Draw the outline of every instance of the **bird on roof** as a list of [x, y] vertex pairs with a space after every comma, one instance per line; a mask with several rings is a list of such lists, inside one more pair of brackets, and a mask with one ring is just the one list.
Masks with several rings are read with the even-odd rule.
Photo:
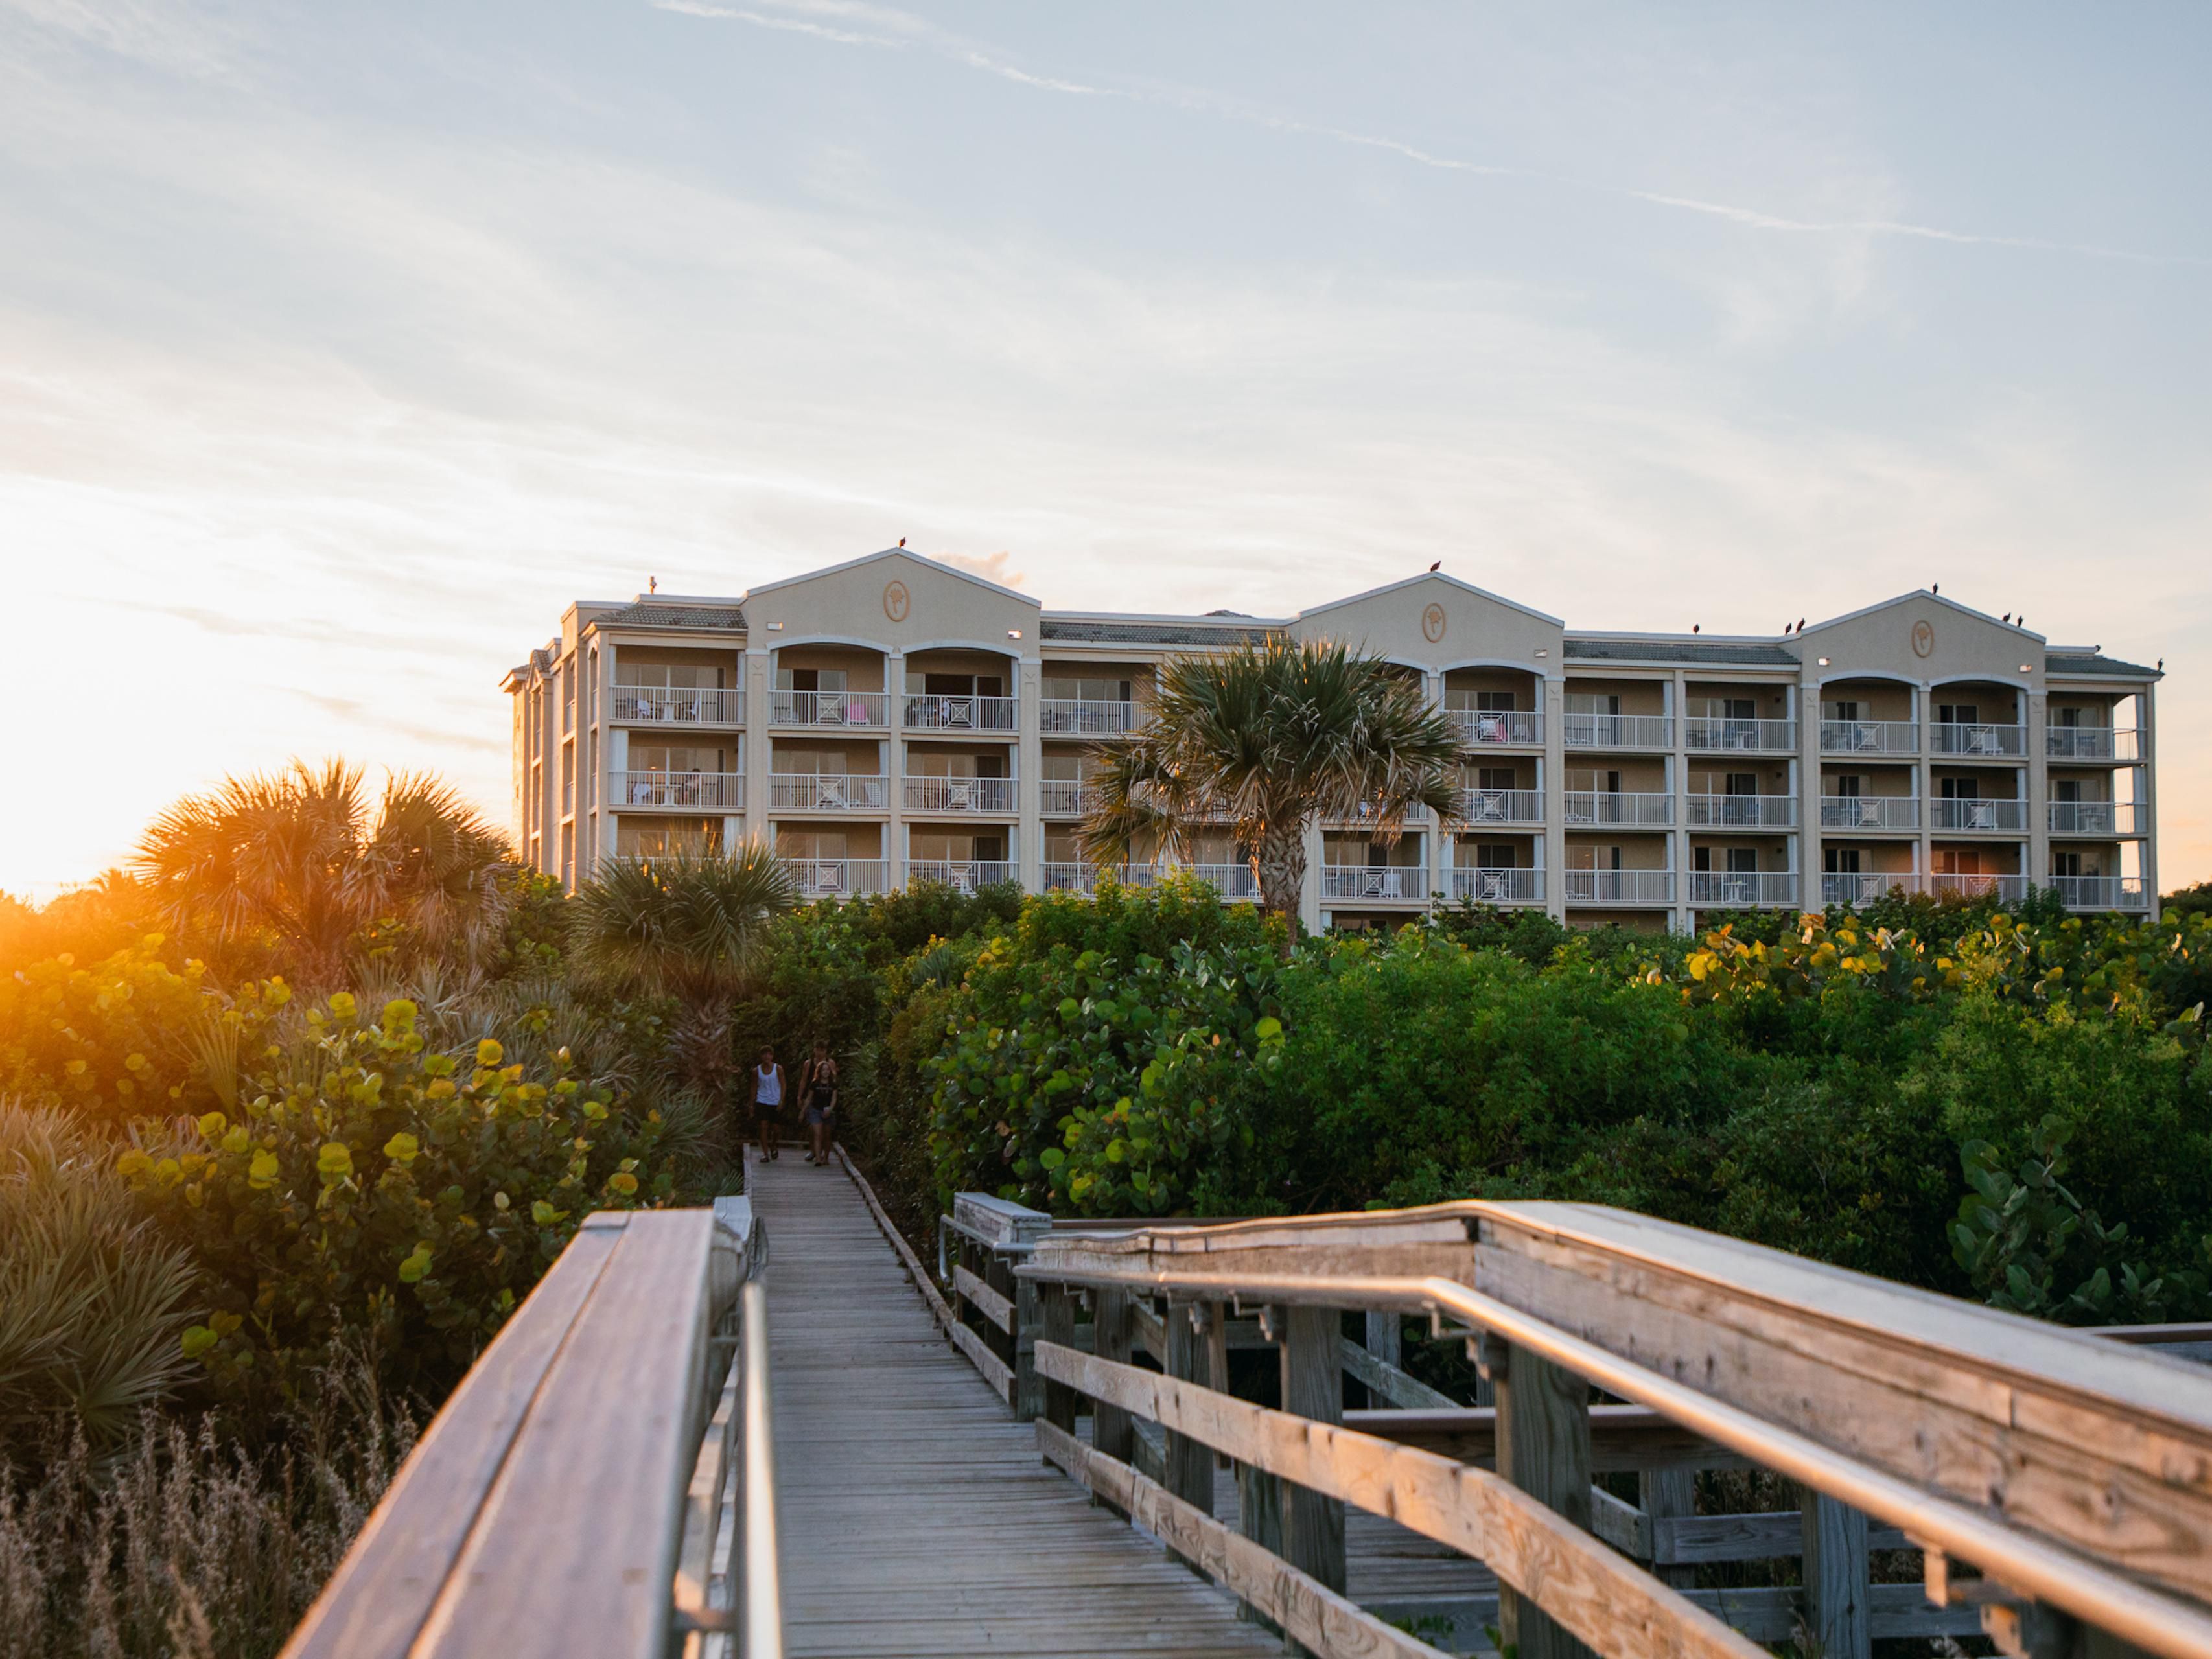
[[1932, 583], [1930, 590], [1931, 595], [1940, 593], [1940, 582], [1936, 583]]
[[2157, 668], [2160, 672], [2163, 669], [2163, 658], [2159, 658], [2157, 664]]
[[1806, 620], [1801, 617], [1796, 626], [1796, 631], [1802, 633], [1806, 624]]
[[1430, 572], [1433, 574], [1440, 570], [1441, 560], [1439, 559], [1429, 567]]
[[657, 576], [649, 576], [648, 586], [648, 593], [657, 593]]
[[897, 545], [901, 548], [906, 547], [907, 538], [902, 536], [898, 539]]
[[2011, 613], [2008, 612], [2003, 615], [2002, 621], [2006, 624], [2010, 625], [2012, 619]]
[[1698, 633], [1701, 628], [1701, 624], [1693, 624], [1692, 630], [1693, 634]]

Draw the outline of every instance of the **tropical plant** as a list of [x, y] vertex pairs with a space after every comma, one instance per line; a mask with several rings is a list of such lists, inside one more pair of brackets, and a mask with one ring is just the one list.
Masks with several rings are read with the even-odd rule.
[[1208, 827], [1228, 827], [1248, 853], [1265, 910], [1287, 924], [1279, 951], [1288, 954], [1304, 873], [1306, 830], [1319, 818], [1354, 821], [1383, 841], [1395, 840], [1414, 810], [1425, 806], [1446, 826], [1455, 814], [1457, 796], [1447, 775], [1459, 752], [1456, 733], [1413, 680], [1383, 661], [1330, 641], [1300, 641], [1273, 636], [1235, 651], [1185, 659], [1161, 667], [1150, 725], [1126, 743], [1100, 746], [1092, 782], [1098, 799], [1079, 831], [1085, 855], [1104, 866], [1121, 865], [1148, 844], [1184, 857]]
[[736, 1072], [732, 1038], [734, 1003], [759, 978], [769, 922], [797, 902], [796, 883], [767, 843], [750, 840], [727, 854], [700, 856], [683, 852], [661, 859], [610, 860], [577, 889], [572, 915], [571, 952], [584, 974], [617, 986], [673, 998], [682, 1012], [672, 1039], [682, 1075], [710, 1100], [722, 1097]]
[[471, 954], [495, 934], [501, 872], [509, 863], [505, 842], [448, 787], [429, 778], [404, 774], [391, 777], [373, 820], [359, 769], [333, 759], [317, 769], [298, 761], [283, 775], [231, 777], [212, 793], [184, 798], [157, 817], [143, 838], [133, 866], [170, 926], [188, 943], [203, 935], [226, 944], [268, 939], [296, 977], [318, 987], [337, 983], [356, 956], [410, 947]]
[[63, 1112], [0, 1101], [0, 1462], [27, 1457], [62, 1419], [98, 1449], [115, 1443], [144, 1409], [160, 1402], [191, 1370], [179, 1348], [196, 1276], [187, 1252], [161, 1238], [113, 1167], [112, 1149]]

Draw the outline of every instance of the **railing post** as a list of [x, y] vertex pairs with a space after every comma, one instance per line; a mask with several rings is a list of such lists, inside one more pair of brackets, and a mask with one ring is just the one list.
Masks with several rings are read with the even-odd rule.
[[[1695, 1512], [1695, 1470], [1685, 1468], [1645, 1469], [1638, 1474], [1639, 1506], [1651, 1519], [1655, 1557], [1662, 1534], [1660, 1522], [1692, 1516]], [[1663, 1582], [1678, 1588], [1694, 1585], [1695, 1566], [1683, 1564], [1655, 1565], [1652, 1571]]]
[[1869, 1659], [1871, 1652], [1870, 1595], [1868, 1552], [1868, 1522], [1866, 1515], [1809, 1487], [1800, 1486], [1804, 1619], [1808, 1633], [1826, 1659]]
[[[1291, 1306], [1285, 1311], [1282, 1368], [1284, 1411], [1316, 1421], [1339, 1425], [1342, 1421], [1343, 1376], [1340, 1352], [1341, 1319], [1336, 1309]], [[1346, 1538], [1343, 1502], [1291, 1484], [1283, 1497], [1284, 1559], [1331, 1589], [1341, 1593], [1346, 1588]]]
[[[1234, 1466], [1238, 1502], [1238, 1527], [1243, 1535], [1277, 1556], [1284, 1553], [1283, 1519], [1284, 1483], [1279, 1477], [1240, 1461]], [[1239, 1603], [1239, 1619], [1257, 1625], [1273, 1633], [1280, 1634], [1279, 1624], [1248, 1603]], [[1262, 1317], [1262, 1331], [1274, 1330], [1279, 1334], [1279, 1310]]]
[[[1040, 1297], [1042, 1304], [1041, 1340], [1068, 1348], [1075, 1347], [1075, 1300], [1073, 1292], [1063, 1283], [1042, 1285]], [[1046, 1381], [1043, 1384], [1041, 1414], [1044, 1419], [1069, 1435], [1074, 1435], [1078, 1412], [1077, 1390], [1064, 1383]], [[1030, 1370], [1034, 1375], [1034, 1346], [1030, 1352]]]
[[1036, 1369], [1035, 1349], [1043, 1323], [1040, 1292], [1036, 1281], [1027, 1279], [1014, 1279], [1006, 1259], [994, 1253], [994, 1262], [1007, 1275], [1015, 1305], [1014, 1328], [1012, 1338], [1016, 1415], [1020, 1421], [1036, 1419], [1043, 1410], [1044, 1384]]
[[[1498, 1474], [1585, 1530], [1591, 1523], [1591, 1448], [1587, 1384], [1583, 1378], [1529, 1352], [1487, 1340], [1484, 1347], [1496, 1400]], [[1516, 1650], [1516, 1659], [1593, 1659], [1591, 1650], [1571, 1636], [1527, 1597], [1500, 1585], [1501, 1648]]]
[[[1214, 1468], [1212, 1450], [1204, 1443], [1170, 1430], [1166, 1434], [1164, 1485], [1175, 1496], [1211, 1515], [1213, 1510]], [[1167, 1304], [1164, 1322], [1167, 1376], [1179, 1380], [1203, 1384], [1206, 1381], [1204, 1350], [1192, 1320], [1192, 1303], [1171, 1301]], [[1171, 1551], [1178, 1561], [1186, 1559]]]

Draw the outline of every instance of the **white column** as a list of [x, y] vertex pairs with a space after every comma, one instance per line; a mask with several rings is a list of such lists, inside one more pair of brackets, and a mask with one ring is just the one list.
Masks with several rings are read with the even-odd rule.
[[1543, 712], [1545, 812], [1544, 842], [1548, 868], [1546, 878], [1546, 910], [1556, 920], [1565, 921], [1566, 859], [1565, 855], [1564, 676], [1555, 671], [1543, 675], [1539, 681], [1539, 697]]
[[751, 647], [739, 658], [739, 677], [744, 693], [744, 724], [741, 733], [740, 757], [745, 773], [745, 823], [750, 835], [773, 846], [773, 830], [767, 816], [771, 797], [769, 778], [771, 744], [767, 733], [772, 713], [772, 650]]
[[627, 769], [627, 732], [614, 728], [611, 720], [617, 648], [611, 641], [602, 641], [594, 701], [594, 727], [604, 734], [597, 747], [599, 775], [594, 785], [594, 799], [599, 809], [599, 839], [593, 862], [617, 855], [618, 842], [618, 793], [611, 782], [616, 775]]
[[886, 702], [889, 735], [884, 745], [886, 817], [881, 827], [880, 854], [885, 864], [885, 885], [890, 890], [905, 886], [908, 847], [904, 809], [903, 780], [908, 764], [904, 723], [905, 689], [904, 653], [898, 651], [886, 652], [884, 665]]
[[1309, 931], [1318, 931], [1322, 924], [1321, 891], [1324, 838], [1319, 822], [1309, 824], [1304, 832], [1306, 872], [1299, 902], [1301, 917]]
[[2048, 882], [2051, 869], [2049, 830], [2047, 763], [2047, 692], [2039, 690], [2022, 691], [2023, 721], [2026, 730], [2022, 780], [2026, 805], [2027, 834], [2025, 848], [2029, 878], [2039, 884]]
[[1669, 861], [1674, 871], [1674, 907], [1671, 925], [1675, 933], [1691, 932], [1692, 911], [1689, 900], [1690, 877], [1686, 727], [1686, 670], [1677, 669], [1662, 689], [1673, 714], [1673, 747], [1668, 761], [1674, 803], [1674, 827], [1669, 836]]
[[1799, 757], [1800, 843], [1802, 851], [1801, 907], [1810, 910], [1820, 908], [1820, 878], [1825, 869], [1820, 804], [1824, 792], [1820, 742], [1822, 685], [1817, 678], [1799, 691], [1800, 749]]
[[2154, 688], [2147, 683], [2138, 694], [2138, 793], [2140, 827], [2144, 837], [2140, 846], [2139, 860], [2144, 883], [2148, 914], [2154, 921], [2160, 914], [2160, 890], [2158, 884], [2156, 851]]
[[1918, 813], [1919, 831], [1916, 847], [1916, 864], [1923, 890], [1928, 890], [1932, 872], [1933, 766], [1932, 715], [1933, 708], [1929, 681], [1919, 682], [1911, 694], [1916, 700], [1921, 753], [1917, 767]]
[[1018, 659], [1013, 665], [1018, 698], [1015, 796], [1018, 812], [1018, 876], [1025, 892], [1042, 891], [1041, 783], [1042, 764], [1041, 659]]

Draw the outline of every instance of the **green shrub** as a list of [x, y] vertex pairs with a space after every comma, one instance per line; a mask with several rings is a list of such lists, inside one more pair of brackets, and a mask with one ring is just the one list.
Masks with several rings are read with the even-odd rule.
[[289, 1394], [340, 1339], [367, 1338], [399, 1369], [394, 1374], [434, 1398], [456, 1378], [592, 1211], [664, 1201], [676, 1182], [657, 1112], [637, 1120], [567, 1073], [564, 1050], [548, 1076], [532, 1079], [490, 1038], [459, 1056], [427, 1048], [412, 1002], [392, 1001], [374, 1024], [359, 1020], [352, 995], [342, 992], [264, 1044], [252, 1022], [237, 1014], [249, 1054], [233, 1112], [210, 1111], [174, 1144], [149, 1143], [125, 1153], [118, 1167], [173, 1236], [186, 1243], [209, 1277], [212, 1317], [186, 1334], [185, 1346], [228, 1389], [274, 1388]]

